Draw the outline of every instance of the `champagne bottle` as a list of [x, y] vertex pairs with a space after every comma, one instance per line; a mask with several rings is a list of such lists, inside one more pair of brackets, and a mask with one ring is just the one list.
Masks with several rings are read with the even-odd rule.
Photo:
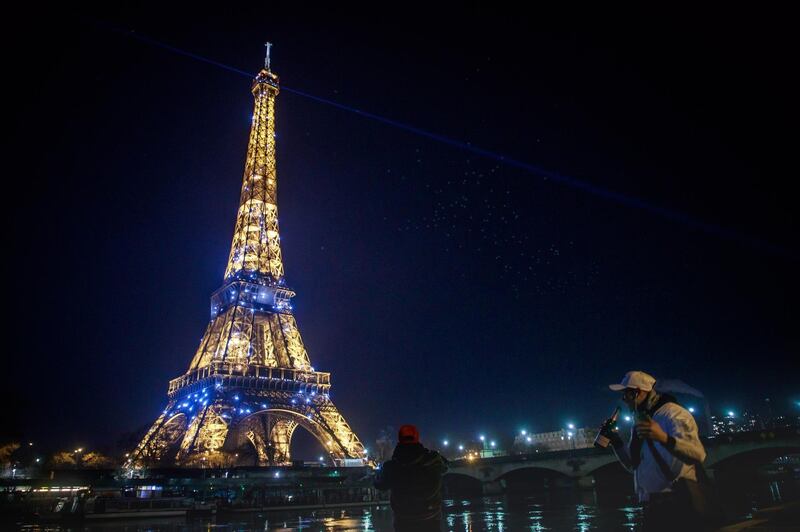
[[600, 448], [606, 448], [610, 444], [613, 431], [615, 426], [621, 409], [618, 406], [614, 411], [611, 417], [606, 420], [601, 426], [594, 441], [594, 446]]

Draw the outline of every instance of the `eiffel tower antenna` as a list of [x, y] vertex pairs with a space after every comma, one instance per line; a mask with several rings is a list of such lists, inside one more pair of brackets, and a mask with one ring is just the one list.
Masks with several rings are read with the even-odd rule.
[[368, 463], [364, 447], [330, 398], [330, 374], [317, 371], [312, 367], [294, 316], [291, 301], [295, 294], [285, 283], [278, 222], [275, 136], [275, 102], [280, 90], [278, 76], [270, 70], [270, 43], [266, 43], [265, 69], [258, 73], [251, 88], [255, 101], [240, 198], [230, 252], [221, 287], [211, 295], [211, 317], [198, 347], [185, 373], [169, 382], [165, 408], [126, 463], [129, 468], [157, 465], [204, 466], [253, 465], [282, 465], [291, 463], [290, 445], [294, 431], [301, 428], [311, 433], [320, 443], [337, 466]]
[[269, 71], [270, 69], [270, 55], [272, 44], [273, 43], [268, 42], [266, 43], [265, 44], [266, 51], [265, 62], [265, 69]]

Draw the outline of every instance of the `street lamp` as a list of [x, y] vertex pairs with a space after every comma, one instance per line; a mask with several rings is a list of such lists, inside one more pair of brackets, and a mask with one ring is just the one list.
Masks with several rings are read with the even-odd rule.
[[571, 431], [574, 430], [575, 425], [571, 423], [568, 424], [569, 431], [567, 431], [567, 439], [572, 441], [572, 448], [575, 449], [576, 447], [574, 435], [575, 434]]

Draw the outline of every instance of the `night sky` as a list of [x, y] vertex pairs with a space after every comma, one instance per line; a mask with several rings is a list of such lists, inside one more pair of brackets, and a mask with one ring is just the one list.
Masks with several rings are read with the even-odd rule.
[[744, 409], [769, 397], [788, 412], [798, 396], [798, 264], [796, 177], [797, 99], [793, 30], [776, 15], [761, 18], [751, 13], [589, 24], [477, 9], [435, 13], [410, 10], [404, 13], [347, 15], [333, 11], [290, 14], [143, 11], [26, 17], [13, 25], [5, 105], [10, 121], [4, 196], [13, 249], [7, 251], [7, 337], [3, 435], [41, 439], [53, 446], [102, 445], [151, 424], [165, 404], [167, 382], [186, 370], [209, 318], [209, 295], [221, 285], [234, 226], [253, 104], [248, 77], [154, 44], [150, 39], [254, 75], [262, 65], [264, 41], [274, 42], [272, 65], [284, 88], [277, 102], [279, 214], [287, 284], [296, 290], [295, 314], [314, 367], [332, 373], [332, 398], [369, 448], [382, 428], [416, 422], [426, 440], [559, 429], [568, 421], [595, 427], [617, 400], [605, 387], [632, 368], [684, 381], [705, 392], [713, 409]]

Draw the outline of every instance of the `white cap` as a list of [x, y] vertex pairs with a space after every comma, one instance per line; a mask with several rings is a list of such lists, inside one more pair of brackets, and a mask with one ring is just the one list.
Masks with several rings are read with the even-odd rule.
[[651, 391], [657, 379], [646, 373], [641, 371], [629, 371], [623, 378], [620, 384], [613, 384], [609, 385], [609, 388], [614, 391], [620, 391], [629, 388], [636, 388], [645, 391]]

